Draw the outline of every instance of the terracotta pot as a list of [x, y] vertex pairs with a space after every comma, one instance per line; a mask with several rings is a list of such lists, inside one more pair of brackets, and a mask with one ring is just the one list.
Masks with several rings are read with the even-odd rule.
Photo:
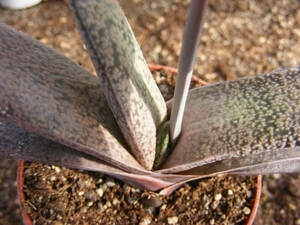
[[24, 206], [25, 200], [25, 195], [23, 191], [24, 179], [23, 173], [24, 171], [24, 161], [19, 161], [18, 165], [17, 176], [17, 190], [19, 203], [24, 225], [31, 225], [33, 224], [31, 219], [29, 215], [25, 212]]
[[[24, 208], [25, 200], [26, 202], [24, 191], [23, 193], [24, 178], [23, 174], [24, 170], [24, 160], [19, 162], [17, 179], [18, 191], [18, 197], [21, 211], [23, 219], [23, 223], [26, 225], [31, 225], [33, 224], [32, 220], [29, 215], [25, 212]], [[249, 214], [248, 219], [243, 223], [246, 225], [251, 225], [253, 222], [255, 218], [258, 209], [261, 192], [261, 182], [262, 176], [258, 174], [257, 179], [256, 187], [254, 191], [254, 197], [252, 203], [251, 213]], [[173, 75], [177, 74], [177, 70], [173, 68], [165, 66], [149, 64], [149, 68], [151, 71], [160, 70], [165, 70], [170, 71]], [[206, 82], [200, 79], [193, 75], [192, 82], [202, 85], [202, 86], [207, 84]]]
[[257, 180], [256, 187], [254, 195], [254, 199], [253, 199], [251, 212], [248, 218], [245, 222], [244, 225], [249, 225], [253, 224], [253, 223], [255, 219], [256, 215], [259, 205], [261, 195], [262, 181], [262, 175], [257, 175]]

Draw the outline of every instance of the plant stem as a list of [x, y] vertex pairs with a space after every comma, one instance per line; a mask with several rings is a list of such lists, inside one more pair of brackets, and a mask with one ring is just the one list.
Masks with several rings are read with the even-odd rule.
[[186, 27], [184, 33], [182, 47], [179, 61], [179, 65], [174, 97], [172, 108], [170, 123], [171, 146], [174, 148], [179, 138], [181, 131], [181, 127], [183, 115], [189, 87], [193, 71], [194, 64], [199, 42], [207, 3], [207, 0], [193, 0], [190, 5], [188, 12], [187, 22]]

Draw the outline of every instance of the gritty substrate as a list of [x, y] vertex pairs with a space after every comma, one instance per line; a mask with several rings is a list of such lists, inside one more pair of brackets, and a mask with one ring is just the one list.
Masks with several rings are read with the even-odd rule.
[[43, 165], [32, 163], [26, 163], [25, 170], [25, 181], [24, 188], [26, 197], [25, 208], [37, 225], [46, 224], [142, 224], [236, 224], [240, 224], [247, 216], [251, 212], [250, 205], [254, 199], [253, 198], [255, 183], [255, 177], [231, 177], [223, 176], [208, 178], [186, 184], [171, 195], [166, 197], [162, 197], [152, 192], [141, 191], [111, 177], [98, 173], [68, 169], [55, 166]]

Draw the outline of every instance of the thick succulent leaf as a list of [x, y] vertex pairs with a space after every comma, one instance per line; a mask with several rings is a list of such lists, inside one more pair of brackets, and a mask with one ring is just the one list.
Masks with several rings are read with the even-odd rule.
[[250, 155], [239, 157], [238, 159], [232, 158], [208, 164], [180, 173], [181, 174], [187, 174], [192, 175], [192, 174], [204, 176], [205, 175], [212, 175], [222, 173], [232, 174], [247, 175], [274, 173], [282, 172], [287, 173], [291, 173], [300, 171], [300, 147], [296, 147], [294, 148], [287, 148], [275, 151], [268, 151], [257, 154]]
[[[267, 166], [272, 161], [276, 161], [272, 156], [276, 151], [280, 151], [288, 153], [289, 149], [298, 149], [300, 138], [299, 127], [300, 115], [300, 72], [299, 68], [294, 67], [289, 69], [279, 70], [268, 74], [250, 78], [246, 78], [220, 83], [190, 91], [184, 116], [182, 134], [176, 147], [164, 164], [161, 172], [172, 173], [184, 171], [211, 163], [232, 158], [232, 167], [244, 165], [238, 162], [241, 158], [245, 164], [247, 161], [247, 157], [254, 159], [249, 166], [263, 163], [259, 159], [263, 156]], [[204, 166], [203, 172], [210, 166]], [[218, 162], [213, 165], [218, 168]], [[292, 153], [289, 157], [293, 157]]]
[[99, 79], [69, 59], [26, 35], [4, 24], [0, 24], [0, 117], [12, 122], [33, 132], [68, 146], [95, 156], [118, 167], [127, 168], [129, 167], [141, 169], [141, 167], [131, 155], [124, 149], [126, 145], [121, 133], [103, 94]]
[[164, 188], [191, 177], [192, 176], [178, 175], [163, 175], [144, 170], [133, 169], [130, 171], [137, 174], [128, 173], [117, 168], [95, 157], [60, 144], [35, 134], [33, 134], [22, 128], [17, 126], [14, 124], [0, 119], [0, 157], [6, 157], [18, 160], [24, 160], [55, 165], [64, 166], [77, 169], [101, 172], [110, 175], [136, 187], [154, 191]]
[[93, 171], [97, 171], [106, 170], [111, 172], [120, 171], [119, 169], [113, 167], [97, 158], [80, 151], [71, 148], [60, 144], [51, 140], [35, 134], [33, 134], [28, 131], [9, 122], [0, 119], [0, 156], [10, 158], [17, 160], [24, 160], [50, 164], [61, 165], [65, 166], [79, 169], [83, 169]]
[[241, 157], [237, 160], [236, 158], [232, 158], [216, 162], [202, 166], [180, 173], [180, 174], [184, 175], [188, 174], [189, 175], [193, 174], [197, 175], [197, 176], [175, 183], [165, 188], [160, 191], [160, 195], [168, 195], [181, 186], [185, 183], [207, 177], [210, 177], [218, 175], [254, 175], [258, 174], [281, 173], [286, 173], [299, 172], [300, 164], [300, 148], [297, 147], [292, 149], [285, 149], [285, 151], [281, 151], [265, 152], [261, 154], [257, 155], [250, 155]]
[[116, 1], [112, 0], [101, 0], [79, 1], [69, 1], [78, 28], [82, 36], [101, 82], [105, 94], [116, 119], [123, 134], [134, 155], [141, 165], [148, 169], [151, 169], [154, 161], [156, 141], [156, 130], [166, 118], [166, 108], [165, 103], [153, 79], [137, 43], [128, 23], [120, 7]]

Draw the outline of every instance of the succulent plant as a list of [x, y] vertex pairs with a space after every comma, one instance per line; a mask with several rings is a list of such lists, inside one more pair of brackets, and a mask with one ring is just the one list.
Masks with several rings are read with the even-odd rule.
[[[177, 85], [175, 90], [179, 97], [184, 96], [185, 107], [175, 99], [165, 103], [153, 79], [124, 14], [116, 1], [110, 0], [95, 0], [85, 1], [75, 0], [69, 2], [78, 28], [84, 41], [97, 73], [97, 77], [61, 54], [28, 36], [4, 24], [0, 25], [0, 156], [59, 165], [105, 173], [138, 187], [151, 190], [162, 190], [160, 194], [168, 194], [187, 181], [218, 174], [251, 174], [299, 171], [300, 151], [299, 145], [300, 137], [299, 127], [300, 109], [300, 68], [295, 67], [283, 69], [255, 77], [239, 79], [199, 88], [186, 92], [178, 86], [187, 86], [193, 62], [201, 27], [206, 1], [195, 1], [202, 6], [199, 18], [189, 17], [188, 24], [197, 28], [194, 34], [187, 28], [184, 43], [191, 42], [193, 47], [183, 47], [179, 70], [186, 83]], [[182, 125], [179, 121], [179, 130], [174, 131], [174, 121], [170, 120], [170, 115], [179, 108], [185, 108], [181, 111]], [[193, 42], [187, 39], [193, 35]]]

